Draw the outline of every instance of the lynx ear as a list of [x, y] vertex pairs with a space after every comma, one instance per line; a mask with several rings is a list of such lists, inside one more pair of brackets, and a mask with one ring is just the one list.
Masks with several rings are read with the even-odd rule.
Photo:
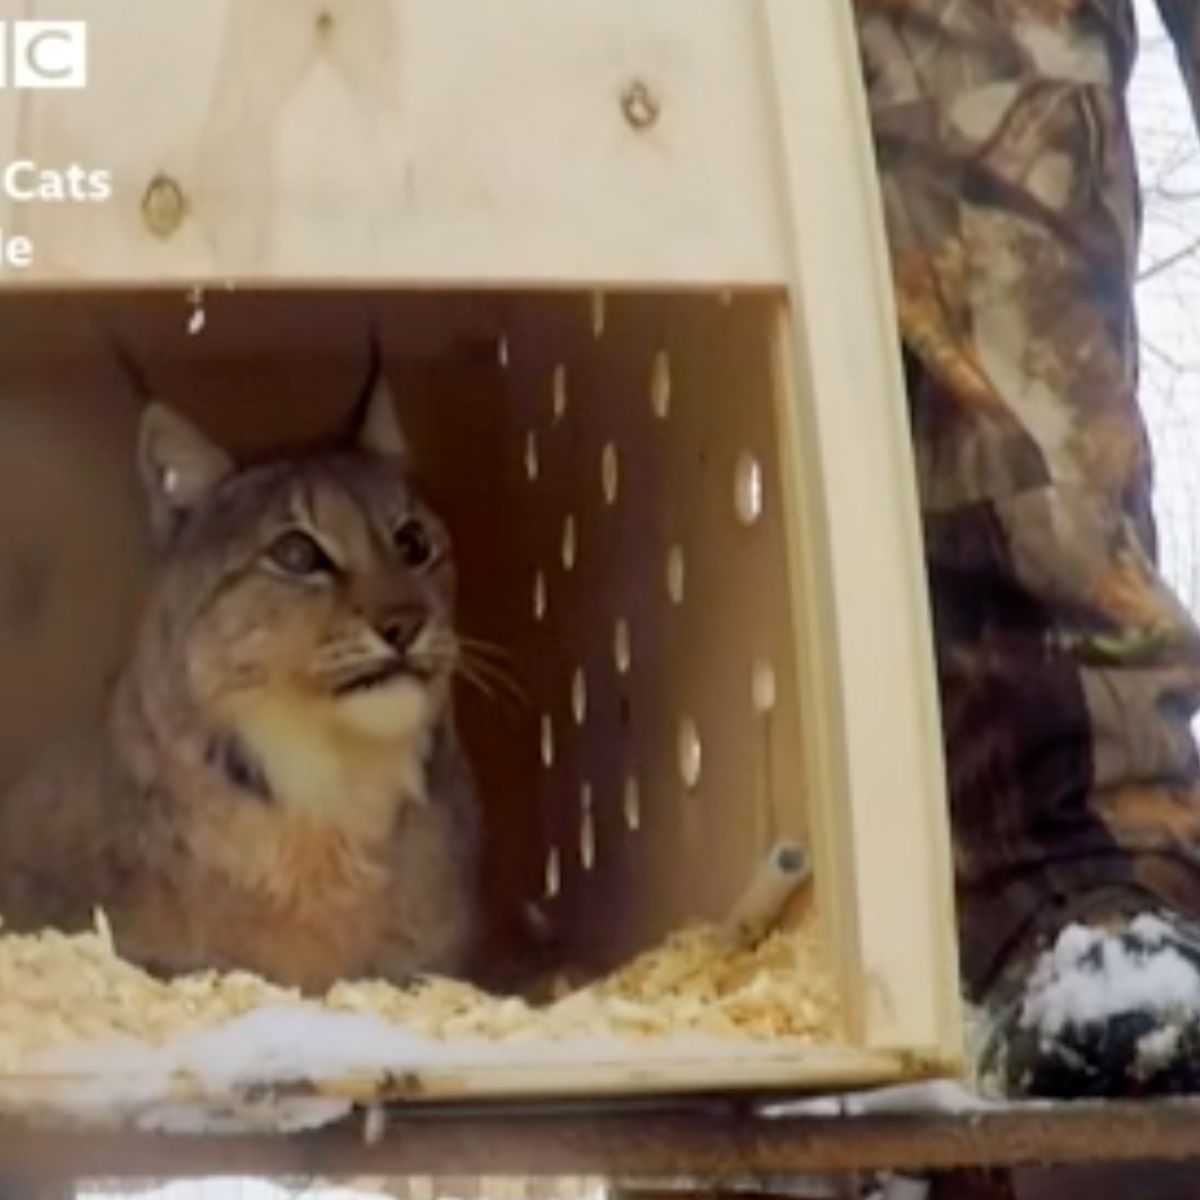
[[394, 396], [381, 370], [375, 376], [363, 406], [357, 437], [359, 447], [368, 452], [384, 457], [408, 460], [408, 446], [397, 415]]
[[138, 457], [139, 471], [148, 496], [152, 524], [157, 535], [164, 538], [234, 471], [234, 462], [230, 456], [187, 420], [158, 403], [151, 403], [143, 412], [139, 434]]

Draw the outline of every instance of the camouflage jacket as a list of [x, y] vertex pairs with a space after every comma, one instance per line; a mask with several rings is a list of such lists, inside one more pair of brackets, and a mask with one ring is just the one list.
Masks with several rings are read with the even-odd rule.
[[[1102, 888], [1142, 889], [1200, 917], [1200, 787], [1190, 721], [1200, 703], [1200, 632], [1156, 570], [1148, 445], [1137, 404], [1136, 330], [1132, 294], [1140, 220], [1139, 191], [1123, 96], [1137, 47], [1133, 13], [1125, 0], [856, 0], [858, 31], [877, 151], [904, 347], [934, 610], [953, 816], [965, 972], [976, 991], [987, 983], [1015, 941]], [[1194, 103], [1200, 100], [1200, 2], [1162, 0]]]

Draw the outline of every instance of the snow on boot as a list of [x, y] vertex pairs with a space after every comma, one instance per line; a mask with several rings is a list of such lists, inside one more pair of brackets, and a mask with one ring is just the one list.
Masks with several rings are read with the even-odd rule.
[[1173, 917], [1147, 912], [1107, 924], [1071, 923], [1061, 930], [1052, 946], [1033, 959], [1021, 987], [1009, 990], [1006, 1001], [988, 1006], [989, 1034], [981, 1051], [980, 1084], [984, 1090], [1013, 1097], [1078, 1098], [1121, 1097], [1200, 1093], [1200, 928]]

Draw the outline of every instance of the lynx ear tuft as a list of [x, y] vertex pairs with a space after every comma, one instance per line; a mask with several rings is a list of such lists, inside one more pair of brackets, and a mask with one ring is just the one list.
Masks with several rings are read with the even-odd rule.
[[370, 393], [363, 408], [362, 416], [357, 436], [360, 449], [384, 457], [406, 460], [408, 456], [408, 445], [397, 414], [394, 396], [383, 374], [379, 372], [372, 383]]

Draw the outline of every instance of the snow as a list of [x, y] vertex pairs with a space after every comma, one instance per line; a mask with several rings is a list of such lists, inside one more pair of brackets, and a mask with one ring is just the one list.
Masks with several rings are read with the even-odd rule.
[[765, 1102], [756, 1107], [756, 1115], [766, 1119], [779, 1119], [795, 1117], [825, 1117], [838, 1118], [884, 1114], [954, 1114], [986, 1111], [997, 1106], [962, 1083], [953, 1081], [931, 1081], [898, 1085], [834, 1096], [826, 1096]]
[[1146, 1034], [1137, 1042], [1137, 1057], [1142, 1070], [1149, 1074], [1168, 1066], [1176, 1057], [1179, 1051], [1182, 1029], [1178, 1026], [1166, 1026]]
[[[75, 1194], [77, 1200], [128, 1200], [132, 1194], [143, 1200], [232, 1200], [294, 1200], [297, 1191], [265, 1180], [235, 1177], [206, 1180], [176, 1180], [153, 1189], [135, 1191], [109, 1190], [101, 1185], [79, 1189]], [[304, 1190], [305, 1200], [380, 1200], [379, 1195], [338, 1187], [317, 1187]]]
[[[1103, 1022], [1118, 1014], [1134, 1011], [1200, 1017], [1200, 972], [1165, 939], [1168, 927], [1161, 922], [1149, 927], [1141, 917], [1124, 938], [1078, 925], [1068, 926], [1036, 966], [1026, 992], [1021, 1019], [1023, 1026], [1036, 1029], [1043, 1038], [1053, 1039], [1067, 1029]], [[1151, 935], [1144, 939], [1135, 935], [1145, 929]]]
[[1173, 935], [1172, 927], [1161, 917], [1152, 913], [1140, 913], [1129, 924], [1128, 929], [1130, 934], [1149, 945], [1158, 945]]
[[375, 1145], [381, 1142], [385, 1135], [387, 1127], [387, 1114], [385, 1109], [378, 1105], [374, 1105], [366, 1110], [363, 1129], [363, 1140], [368, 1145]]
[[[208, 1178], [178, 1179], [153, 1186], [141, 1180], [127, 1185], [102, 1181], [80, 1185], [72, 1194], [75, 1200], [385, 1200], [386, 1196], [419, 1195], [411, 1179], [397, 1179], [393, 1190], [379, 1190], [386, 1181], [370, 1181], [361, 1188], [296, 1180], [287, 1184], [249, 1177], [221, 1176]], [[432, 1200], [454, 1200], [459, 1195], [487, 1198], [527, 1194], [523, 1190], [504, 1186], [512, 1181], [497, 1180], [498, 1187], [492, 1192], [484, 1180], [482, 1189], [469, 1188], [456, 1192], [451, 1181], [429, 1180], [420, 1193]], [[607, 1200], [608, 1192], [598, 1181], [582, 1190], [573, 1178], [561, 1194], [574, 1200]], [[826, 1193], [831, 1199], [844, 1193], [832, 1188]], [[793, 1194], [808, 1196], [807, 1190]]]
[[926, 1200], [932, 1190], [932, 1185], [929, 1180], [921, 1178], [914, 1178], [896, 1175], [886, 1181], [881, 1196], [881, 1200]]

